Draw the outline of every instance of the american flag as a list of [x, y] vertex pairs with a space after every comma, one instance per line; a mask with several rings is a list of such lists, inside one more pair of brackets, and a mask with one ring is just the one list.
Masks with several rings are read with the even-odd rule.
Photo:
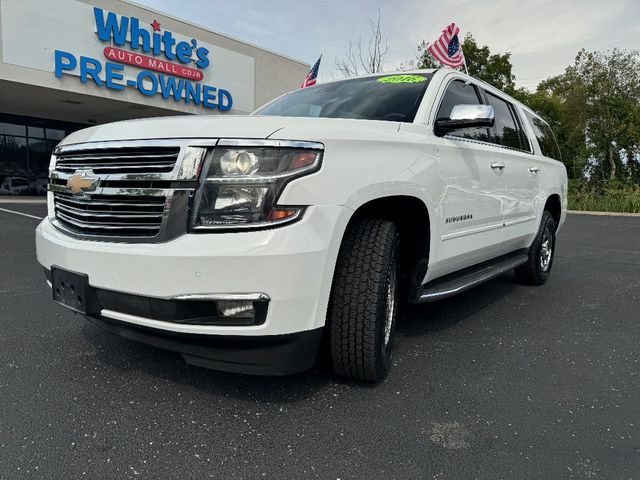
[[322, 54], [320, 57], [311, 69], [301, 86], [303, 88], [309, 87], [315, 85], [322, 56]]
[[454, 68], [459, 68], [465, 64], [465, 60], [459, 40], [460, 28], [454, 23], [450, 23], [442, 32], [441, 36], [432, 44], [428, 48], [429, 52], [442, 64]]

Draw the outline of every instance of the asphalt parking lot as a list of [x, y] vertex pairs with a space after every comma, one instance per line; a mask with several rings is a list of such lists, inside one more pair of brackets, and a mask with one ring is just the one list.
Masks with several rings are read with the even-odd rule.
[[[36, 219], [0, 211], [0, 478], [231, 478], [504, 479], [640, 479], [640, 218], [571, 215], [560, 237], [553, 273], [545, 287], [517, 286], [511, 273], [450, 300], [406, 309], [400, 321], [393, 369], [386, 382], [370, 388], [345, 381], [321, 368], [291, 377], [269, 378], [234, 375], [188, 366], [179, 355], [114, 337], [53, 304], [33, 250]], [[46, 214], [44, 205], [4, 205], [0, 207], [38, 216]]]

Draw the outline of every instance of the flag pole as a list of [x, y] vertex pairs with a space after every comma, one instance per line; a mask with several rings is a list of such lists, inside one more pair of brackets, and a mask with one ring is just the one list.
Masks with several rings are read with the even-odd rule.
[[462, 53], [464, 60], [464, 64], [463, 62], [464, 68], [466, 75], [469, 75], [466, 63], [466, 56], [465, 58], [464, 53], [462, 48], [462, 44], [460, 44], [459, 49], [460, 47], [460, 52]]

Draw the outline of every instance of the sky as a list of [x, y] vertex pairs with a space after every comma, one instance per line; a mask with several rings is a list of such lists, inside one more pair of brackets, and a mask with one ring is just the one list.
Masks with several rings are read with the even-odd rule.
[[417, 46], [422, 40], [433, 41], [448, 23], [455, 21], [463, 33], [471, 32], [479, 44], [489, 46], [493, 53], [510, 52], [517, 85], [533, 89], [541, 80], [563, 72], [573, 61], [579, 49], [604, 50], [616, 47], [640, 49], [640, 0], [459, 0], [455, 1], [443, 0], [310, 0], [136, 0], [136, 2], [202, 26], [209, 29], [296, 59], [312, 64], [323, 54], [319, 78], [321, 82], [342, 77], [335, 65], [335, 60], [344, 57], [350, 40], [355, 42], [360, 36], [365, 43], [369, 37], [371, 19], [375, 19], [380, 11], [383, 34], [388, 42], [389, 50], [384, 60], [385, 71], [393, 71], [399, 64], [417, 60]]

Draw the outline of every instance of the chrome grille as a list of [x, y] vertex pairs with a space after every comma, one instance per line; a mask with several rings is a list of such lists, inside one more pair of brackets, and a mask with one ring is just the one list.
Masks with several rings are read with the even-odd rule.
[[199, 187], [199, 173], [211, 148], [217, 144], [217, 139], [177, 139], [102, 141], [63, 145], [56, 148], [53, 154], [55, 162], [50, 172], [49, 192], [52, 197], [54, 213], [53, 224], [68, 234], [80, 238], [100, 241], [132, 243], [156, 243], [170, 240], [186, 233], [195, 190]]
[[136, 237], [153, 237], [159, 234], [162, 223], [166, 200], [164, 196], [99, 195], [93, 195], [89, 198], [79, 197], [57, 191], [54, 195], [55, 213], [57, 219], [62, 225], [71, 230], [83, 234], [101, 236]]
[[86, 151], [73, 151], [62, 153], [57, 157], [56, 170], [63, 173], [72, 173], [78, 170], [91, 170], [97, 174], [108, 174], [167, 173], [173, 171], [180, 152], [180, 147], [129, 147], [125, 148], [94, 149]]

